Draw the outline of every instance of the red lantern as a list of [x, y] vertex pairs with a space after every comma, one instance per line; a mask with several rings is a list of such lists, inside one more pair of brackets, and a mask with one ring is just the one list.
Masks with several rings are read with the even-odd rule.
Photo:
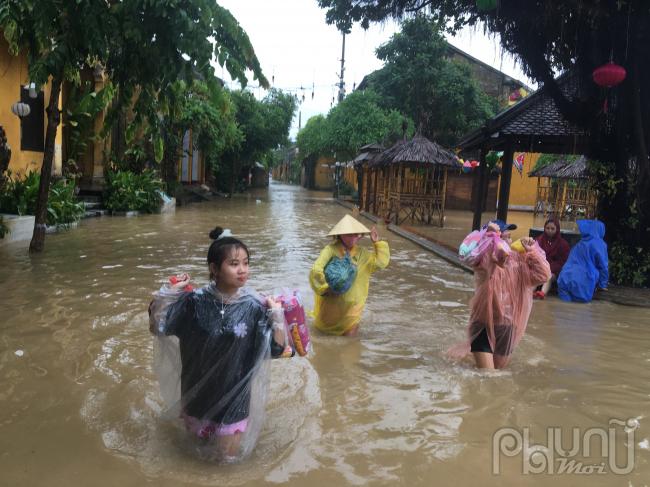
[[595, 69], [592, 74], [593, 79], [596, 84], [602, 87], [610, 88], [619, 84], [626, 78], [626, 70], [621, 66], [610, 62]]

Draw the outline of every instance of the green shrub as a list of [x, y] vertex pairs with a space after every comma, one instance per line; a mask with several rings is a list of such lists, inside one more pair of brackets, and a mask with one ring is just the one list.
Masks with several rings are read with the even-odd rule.
[[628, 285], [634, 287], [646, 287], [650, 286], [650, 255], [640, 247], [635, 249], [618, 242], [610, 248], [609, 257], [609, 267], [611, 280], [616, 283], [623, 285]]
[[[12, 178], [10, 174], [3, 190], [0, 194], [0, 212], [21, 215], [34, 215], [40, 182], [40, 173], [30, 172], [24, 179]], [[85, 205], [77, 201], [74, 191], [76, 185], [63, 179], [59, 179], [52, 182], [49, 189], [47, 215], [46, 224], [51, 225], [66, 225], [80, 220], [85, 211]]]
[[351, 196], [355, 193], [355, 189], [352, 185], [345, 181], [344, 181], [339, 184], [339, 195]]
[[157, 210], [160, 206], [160, 196], [159, 192], [163, 187], [162, 181], [157, 177], [153, 171], [146, 170], [139, 174], [127, 171], [108, 172], [106, 176], [106, 189], [104, 195], [104, 202], [107, 209], [114, 211], [138, 211], [151, 213]]
[[24, 179], [14, 178], [8, 170], [7, 173], [7, 180], [0, 197], [0, 212], [21, 215], [35, 215], [36, 203], [40, 181], [40, 174], [35, 172], [29, 172]]
[[76, 186], [63, 178], [52, 183], [49, 191], [47, 215], [47, 225], [68, 225], [81, 219], [85, 212], [85, 203], [77, 201], [74, 190]]

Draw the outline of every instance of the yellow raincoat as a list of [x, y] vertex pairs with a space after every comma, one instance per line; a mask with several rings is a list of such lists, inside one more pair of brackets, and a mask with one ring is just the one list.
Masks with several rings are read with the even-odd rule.
[[374, 252], [370, 252], [365, 248], [355, 245], [349, 252], [351, 259], [357, 267], [357, 275], [351, 288], [345, 294], [325, 294], [330, 289], [325, 278], [324, 269], [334, 256], [343, 257], [345, 253], [342, 243], [338, 241], [324, 247], [312, 268], [310, 274], [310, 284], [315, 293], [314, 326], [320, 331], [328, 334], [341, 335], [352, 329], [360, 321], [368, 294], [370, 275], [376, 271], [387, 267], [390, 259], [390, 252], [388, 243], [384, 241], [378, 241], [374, 243]]

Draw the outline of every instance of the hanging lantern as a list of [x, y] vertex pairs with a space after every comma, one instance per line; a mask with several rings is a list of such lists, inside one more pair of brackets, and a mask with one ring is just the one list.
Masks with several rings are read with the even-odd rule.
[[619, 84], [626, 78], [626, 72], [625, 68], [610, 61], [610, 62], [595, 69], [592, 74], [593, 79], [596, 84], [602, 87], [610, 88]]
[[28, 116], [30, 113], [31, 109], [29, 105], [23, 102], [18, 102], [14, 103], [11, 108], [12, 112], [15, 115], [22, 119], [24, 117]]
[[499, 160], [499, 158], [496, 152], [492, 151], [490, 151], [486, 156], [485, 160], [486, 162], [487, 167], [490, 169], [495, 168]]
[[476, 3], [477, 7], [479, 11], [486, 11], [495, 9], [497, 6], [497, 0], [477, 0]]

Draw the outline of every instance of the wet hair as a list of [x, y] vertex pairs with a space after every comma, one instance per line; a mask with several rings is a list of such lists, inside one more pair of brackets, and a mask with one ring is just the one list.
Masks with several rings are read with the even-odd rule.
[[[250, 257], [249, 249], [243, 242], [236, 238], [231, 236], [226, 236], [219, 238], [225, 229], [217, 226], [209, 233], [209, 236], [213, 241], [208, 250], [207, 261], [209, 265], [214, 263], [219, 270], [222, 264], [232, 253], [238, 249], [242, 249], [245, 251], [248, 258]], [[214, 280], [214, 276], [211, 270], [210, 274], [210, 278]]]

